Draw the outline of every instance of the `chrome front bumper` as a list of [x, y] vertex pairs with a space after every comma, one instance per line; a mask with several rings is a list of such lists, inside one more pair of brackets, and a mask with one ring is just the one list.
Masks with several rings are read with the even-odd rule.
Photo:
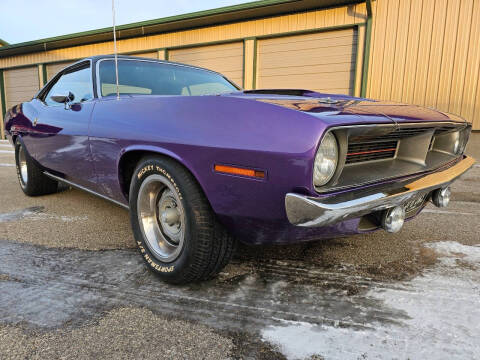
[[412, 180], [390, 184], [385, 186], [347, 192], [333, 196], [320, 198], [305, 196], [293, 193], [288, 193], [285, 198], [285, 204], [287, 216], [291, 224], [306, 227], [320, 227], [359, 217], [395, 206], [400, 205], [417, 196], [428, 193], [436, 189], [447, 186], [473, 166], [475, 162], [473, 158], [465, 156], [462, 160], [449, 168]]

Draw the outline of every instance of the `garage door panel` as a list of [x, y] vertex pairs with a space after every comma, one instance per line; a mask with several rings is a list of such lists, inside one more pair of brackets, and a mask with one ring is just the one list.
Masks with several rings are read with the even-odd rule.
[[222, 59], [213, 59], [215, 60], [207, 61], [209, 60], [197, 61], [195, 62], [195, 66], [203, 67], [209, 69], [218, 71], [214, 69], [222, 69], [222, 73], [224, 73], [228, 71], [241, 71], [242, 69], [238, 69], [238, 64], [236, 64], [236, 59], [232, 59], [232, 61], [225, 61]]
[[173, 60], [170, 56], [169, 59], [176, 62], [192, 64], [196, 64], [215, 61], [218, 62], [224, 62], [225, 64], [229, 64], [238, 66], [238, 57], [242, 57], [242, 53], [228, 56], [224, 54], [217, 56], [208, 56], [211, 54], [204, 54], [201, 56], [175, 56]]
[[[21, 78], [15, 79], [15, 83], [13, 88], [12, 86], [12, 89], [31, 88], [33, 86], [35, 86], [32, 82], [33, 77], [29, 77], [31, 78]], [[38, 74], [37, 76], [37, 83], [38, 81]]]
[[[303, 48], [316, 47], [322, 47], [334, 45], [345, 45], [355, 43], [356, 39], [352, 37], [352, 33], [341, 36], [326, 38], [322, 37], [321, 41], [317, 38], [307, 39], [295, 39], [296, 36], [291, 36], [287, 38], [283, 37], [270, 39], [273, 40], [278, 40], [275, 42], [265, 43], [263, 48], [267, 50], [276, 49], [280, 49], [288, 45], [295, 47]], [[318, 37], [318, 33], [313, 36]], [[304, 35], [298, 35], [301, 36], [306, 36]]]
[[356, 49], [357, 45], [356, 32], [353, 28], [333, 31], [302, 35], [289, 36], [278, 38], [259, 40], [257, 57], [257, 88], [300, 88], [327, 92], [352, 94], [355, 74]]
[[242, 84], [243, 72], [239, 71], [235, 71], [237, 72], [225, 72], [221, 75], [224, 75], [226, 78], [240, 86], [242, 86]]
[[[352, 72], [338, 72], [334, 74], [325, 74], [322, 76], [320, 81], [314, 78], [313, 74], [304, 74], [296, 76], [295, 81], [291, 82], [293, 84], [303, 84], [316, 85], [315, 88], [319, 88], [319, 85], [324, 85], [330, 87], [340, 83], [348, 84], [353, 74]], [[268, 82], [281, 84], [283, 82], [287, 81], [292, 75], [276, 75], [278, 76], [264, 77], [270, 81]]]
[[[342, 65], [343, 69], [347, 69], [350, 66], [355, 66], [355, 60], [352, 55], [348, 56], [347, 55], [343, 56], [322, 57], [302, 58], [295, 62], [295, 66], [293, 66], [288, 62], [281, 59], [273, 60], [261, 68], [263, 75], [263, 70], [272, 69], [284, 69], [291, 68], [296, 69], [297, 67], [306, 69], [317, 66], [334, 66], [340, 64]], [[300, 69], [296, 70], [300, 72]]]
[[202, 67], [216, 71], [226, 76], [230, 79], [238, 84], [242, 84], [243, 74], [243, 42], [237, 42], [237, 43], [213, 45], [198, 47], [173, 50], [169, 51], [169, 60]]
[[214, 45], [200, 46], [196, 47], [179, 49], [174, 49], [170, 51], [176, 54], [193, 54], [191, 55], [208, 53], [212, 54], [233, 53], [241, 53], [243, 49], [242, 43], [238, 42], [236, 43], [224, 44]]
[[315, 64], [324, 60], [328, 60], [330, 62], [339, 62], [335, 60], [340, 57], [352, 60], [354, 53], [351, 47], [349, 49], [344, 47], [332, 47], [334, 48], [322, 49], [317, 49], [295, 50], [278, 53], [259, 54], [257, 57], [266, 63], [267, 67], [276, 62], [277, 63], [290, 64], [291, 62], [295, 62], [295, 64], [302, 63], [308, 63]]
[[236, 49], [230, 49], [210, 51], [198, 52], [190, 52], [186, 51], [186, 53], [178, 52], [182, 50], [175, 50], [176, 54], [174, 56], [179, 59], [183, 58], [194, 59], [208, 59], [215, 58], [232, 57], [241, 56], [244, 50], [240, 47]]
[[333, 38], [326, 41], [295, 41], [283, 43], [275, 44], [266, 44], [262, 49], [260, 53], [265, 52], [269, 53], [274, 52], [292, 51], [299, 50], [314, 49], [318, 49], [344, 46], [352, 50], [352, 45], [356, 45], [356, 42], [350, 37], [344, 37], [340, 38]]
[[314, 32], [306, 34], [289, 36], [284, 36], [280, 37], [272, 38], [274, 40], [279, 38], [279, 42], [294, 42], [309, 41], [313, 40], [317, 41], [320, 36], [322, 40], [325, 40], [334, 38], [351, 37], [354, 31], [353, 27], [348, 29], [344, 29], [328, 31], [320, 32]]
[[296, 75], [299, 71], [305, 74], [315, 74], [324, 73], [339, 72], [344, 71], [346, 65], [354, 65], [354, 63], [333, 63], [322, 65], [302, 66], [298, 66], [298, 68], [282, 67], [267, 68], [262, 71], [262, 77], [274, 76], [291, 75]]
[[8, 70], [4, 71], [4, 78], [6, 102], [6, 107], [9, 108], [21, 102], [28, 101], [36, 94], [39, 89], [38, 67], [34, 66], [25, 68]]

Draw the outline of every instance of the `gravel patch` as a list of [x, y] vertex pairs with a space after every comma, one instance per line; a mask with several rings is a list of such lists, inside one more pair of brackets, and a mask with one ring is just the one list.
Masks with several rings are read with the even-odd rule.
[[64, 328], [48, 332], [23, 328], [16, 326], [0, 326], [0, 354], [2, 359], [155, 359], [228, 359], [234, 347], [232, 340], [219, 334], [204, 326], [174, 319], [166, 319], [155, 314], [148, 310], [140, 308], [121, 308], [110, 311], [101, 319], [79, 328]]

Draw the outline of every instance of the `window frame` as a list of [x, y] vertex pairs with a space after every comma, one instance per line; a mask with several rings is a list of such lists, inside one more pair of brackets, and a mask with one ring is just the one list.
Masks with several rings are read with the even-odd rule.
[[92, 98], [82, 102], [81, 103], [92, 101], [96, 98], [92, 68], [92, 60], [88, 59], [83, 61], [72, 64], [66, 67], [57, 73], [39, 92], [36, 97], [43, 105], [50, 107], [63, 106], [62, 104], [55, 105], [47, 104], [45, 100], [54, 85], [59, 81], [62, 76], [66, 73], [74, 72], [86, 68], [90, 70], [90, 84], [92, 92], [93, 97]]
[[[229, 83], [236, 88], [240, 90], [241, 88], [236, 84], [227, 78], [223, 75], [217, 72], [207, 69], [197, 67], [186, 64], [182, 64], [173, 62], [158, 60], [137, 58], [139, 59], [131, 58], [118, 58], [118, 62], [123, 61], [129, 61], [146, 62], [184, 67], [208, 72], [215, 74], [225, 79]], [[115, 58], [103, 58], [96, 61], [95, 68], [95, 86], [96, 98], [100, 99], [105, 98], [111, 97], [111, 95], [106, 96], [102, 96], [101, 92], [100, 73], [100, 63], [104, 61], [115, 61]], [[181, 96], [179, 95], [154, 95], [157, 96]], [[121, 96], [126, 94], [120, 94]], [[144, 96], [149, 96], [148, 94]]]

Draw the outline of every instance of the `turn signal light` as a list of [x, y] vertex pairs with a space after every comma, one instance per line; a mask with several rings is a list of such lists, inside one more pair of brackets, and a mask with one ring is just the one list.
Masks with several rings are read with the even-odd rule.
[[214, 168], [216, 172], [226, 173], [230, 174], [259, 178], [265, 178], [265, 174], [264, 171], [260, 171], [252, 169], [236, 167], [223, 165], [215, 165]]

